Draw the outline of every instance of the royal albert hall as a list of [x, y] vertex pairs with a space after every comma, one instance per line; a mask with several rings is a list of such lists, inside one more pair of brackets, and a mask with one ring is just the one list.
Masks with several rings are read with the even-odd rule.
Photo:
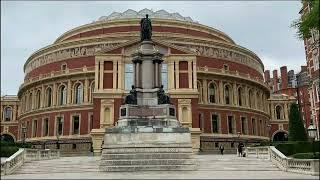
[[[226, 149], [234, 149], [239, 141], [250, 143], [263, 141], [269, 139], [268, 125], [270, 118], [270, 111], [267, 101], [270, 96], [270, 90], [263, 80], [264, 65], [259, 57], [253, 52], [237, 44], [226, 34], [214, 28], [203, 25], [193, 20], [189, 17], [184, 17], [177, 13], [171, 13], [161, 10], [155, 12], [147, 9], [139, 11], [129, 10], [122, 13], [115, 12], [108, 16], [104, 16], [91, 23], [69, 30], [56, 39], [54, 43], [40, 49], [32, 54], [26, 61], [24, 66], [25, 78], [19, 89], [18, 96], [20, 104], [18, 119], [17, 141], [24, 141], [33, 143], [35, 147], [58, 148], [65, 152], [90, 152], [94, 146], [99, 145], [99, 134], [103, 134], [104, 128], [114, 126], [119, 116], [119, 108], [130, 90], [133, 83], [133, 67], [131, 54], [135, 52], [140, 42], [140, 19], [147, 14], [152, 21], [152, 39], [160, 53], [164, 54], [164, 61], [161, 67], [161, 81], [177, 110], [177, 117], [183, 126], [190, 127], [195, 147], [204, 150], [216, 151], [222, 142]], [[201, 139], [201, 143], [195, 142]]]

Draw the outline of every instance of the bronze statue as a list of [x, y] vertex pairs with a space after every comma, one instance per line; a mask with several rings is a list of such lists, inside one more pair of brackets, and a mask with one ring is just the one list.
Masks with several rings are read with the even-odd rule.
[[145, 40], [151, 40], [152, 32], [152, 26], [151, 21], [148, 17], [148, 14], [146, 14], [146, 17], [141, 19], [140, 23], [141, 33], [141, 42]]
[[161, 87], [159, 89], [157, 93], [158, 99], [158, 104], [171, 104], [170, 99], [170, 97], [166, 95], [164, 90], [163, 89], [163, 85], [161, 85]]
[[125, 97], [125, 104], [137, 104], [137, 93], [135, 88], [136, 87], [132, 85], [132, 89], [130, 90], [130, 94]]

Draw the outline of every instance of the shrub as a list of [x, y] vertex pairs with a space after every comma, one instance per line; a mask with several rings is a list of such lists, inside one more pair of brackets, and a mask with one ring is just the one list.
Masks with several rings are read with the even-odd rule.
[[319, 159], [320, 157], [320, 153], [318, 152], [315, 153], [315, 158], [313, 154], [314, 153], [298, 153], [291, 156], [292, 158], [303, 159]]
[[[291, 142], [283, 143], [275, 145], [276, 148], [285, 155], [288, 156], [290, 156], [294, 154], [300, 153], [304, 153], [313, 152], [313, 147], [311, 142], [305, 141], [297, 141], [295, 142]], [[315, 147], [315, 151], [319, 151], [320, 146], [320, 142], [318, 141], [314, 143]]]
[[302, 122], [300, 118], [300, 114], [298, 109], [298, 105], [293, 103], [290, 107], [289, 122], [289, 141], [307, 141], [307, 135], [304, 127]]
[[0, 157], [9, 157], [19, 150], [19, 148], [15, 146], [8, 146], [4, 147], [1, 147], [0, 150]]

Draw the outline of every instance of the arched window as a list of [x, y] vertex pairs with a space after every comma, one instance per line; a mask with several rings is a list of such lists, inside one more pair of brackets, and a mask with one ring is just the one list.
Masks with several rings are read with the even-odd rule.
[[46, 94], [46, 105], [47, 107], [51, 107], [52, 103], [52, 91], [50, 87], [48, 89], [47, 87]]
[[10, 107], [5, 107], [4, 112], [4, 114], [5, 118], [4, 116], [5, 121], [11, 121], [12, 119], [12, 108]]
[[66, 103], [66, 88], [63, 84], [59, 89], [59, 105], [65, 105]]
[[203, 100], [203, 88], [200, 82], [198, 80], [197, 82], [197, 87], [199, 94], [199, 102], [201, 102], [202, 104]]
[[40, 108], [41, 100], [41, 92], [39, 89], [36, 94], [36, 108], [39, 109]]
[[242, 99], [243, 93], [242, 89], [240, 86], [238, 89], [238, 105], [241, 106], [243, 105]]
[[83, 88], [82, 84], [79, 83], [75, 85], [75, 91], [74, 89], [75, 94], [74, 95], [75, 99], [75, 103], [77, 104], [81, 104], [83, 101]]
[[216, 103], [217, 102], [216, 93], [216, 85], [215, 87], [214, 83], [210, 83], [209, 86], [209, 103]]
[[249, 90], [249, 97], [248, 95], [249, 107], [252, 108], [253, 106], [253, 94], [252, 90]]
[[228, 84], [227, 86], [226, 84], [224, 92], [225, 104], [231, 104], [231, 89]]
[[277, 106], [276, 107], [276, 119], [282, 119], [282, 113], [283, 115], [282, 109], [283, 108], [279, 105]]

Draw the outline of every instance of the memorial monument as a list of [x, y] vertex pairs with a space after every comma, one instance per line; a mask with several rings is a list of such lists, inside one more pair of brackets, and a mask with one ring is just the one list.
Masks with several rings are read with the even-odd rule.
[[170, 103], [170, 98], [166, 95], [161, 82], [161, 67], [163, 54], [159, 53], [152, 40], [152, 26], [151, 21], [146, 14], [146, 17], [141, 19], [140, 23], [141, 31], [141, 41], [138, 49], [132, 55], [132, 61], [134, 65], [134, 83], [129, 95], [125, 97], [124, 103], [120, 108], [120, 117], [115, 127], [110, 128], [106, 128], [100, 164], [100, 171], [134, 171], [157, 170], [196, 170], [197, 164], [193, 157], [191, 135], [188, 128], [182, 127], [176, 117], [176, 113], [175, 106]]

